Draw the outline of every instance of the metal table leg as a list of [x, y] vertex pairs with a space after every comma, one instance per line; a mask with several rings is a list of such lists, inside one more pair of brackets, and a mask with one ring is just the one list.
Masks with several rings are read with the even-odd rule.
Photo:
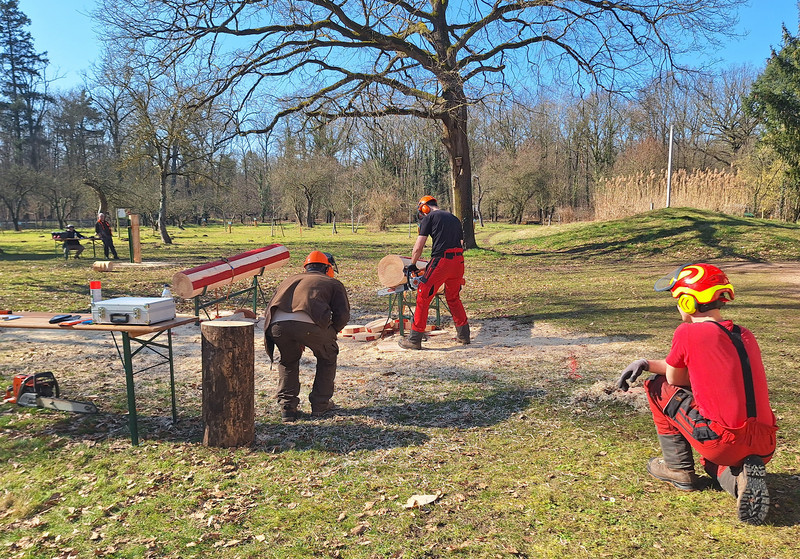
[[129, 428], [131, 437], [131, 441], [134, 446], [138, 446], [139, 442], [138, 437], [138, 424], [135, 400], [135, 395], [130, 337], [128, 332], [122, 331], [123, 358], [123, 364], [125, 370], [129, 417]]
[[176, 394], [175, 389], [174, 370], [173, 357], [172, 340], [171, 329], [167, 329], [168, 345], [168, 354], [170, 377], [171, 397], [173, 424], [177, 424]]

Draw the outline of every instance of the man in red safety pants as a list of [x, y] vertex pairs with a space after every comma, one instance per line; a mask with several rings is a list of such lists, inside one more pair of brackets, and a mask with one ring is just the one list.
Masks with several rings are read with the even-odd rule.
[[466, 313], [460, 298], [460, 291], [464, 283], [463, 229], [460, 220], [449, 212], [439, 209], [437, 201], [431, 196], [425, 195], [418, 202], [419, 234], [412, 251], [411, 262], [406, 271], [417, 271], [416, 263], [422, 255], [428, 236], [433, 237], [431, 259], [427, 265], [418, 287], [412, 328], [409, 337], [400, 339], [399, 344], [402, 348], [419, 350], [426, 327], [430, 303], [443, 284], [445, 288], [445, 297], [456, 328], [458, 342], [462, 344], [470, 344], [470, 331]]
[[663, 455], [648, 461], [647, 470], [651, 475], [681, 490], [690, 491], [700, 489], [700, 480], [695, 473], [692, 447], [698, 452], [705, 470], [716, 484], [736, 498], [738, 519], [751, 524], [761, 524], [767, 515], [769, 504], [765, 464], [772, 458], [776, 445], [776, 419], [770, 406], [765, 373], [758, 343], [749, 330], [722, 318], [720, 309], [734, 298], [734, 290], [727, 277], [720, 269], [712, 265], [702, 263], [683, 266], [656, 283], [655, 291], [672, 291], [683, 321], [674, 332], [671, 349], [665, 360], [636, 360], [624, 370], [617, 384], [623, 391], [645, 370], [654, 373], [644, 384]]

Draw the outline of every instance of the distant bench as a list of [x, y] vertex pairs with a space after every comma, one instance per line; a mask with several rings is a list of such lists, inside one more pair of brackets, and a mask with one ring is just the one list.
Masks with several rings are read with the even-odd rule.
[[[51, 232], [51, 236], [55, 244], [54, 245], [55, 254], [57, 255], [63, 254], [63, 244], [65, 240], [61, 237], [66, 233], [64, 232], [59, 232], [55, 231]], [[96, 246], [95, 244], [98, 239], [92, 235], [91, 237], [87, 237], [75, 239], [80, 242], [83, 241], [90, 241], [92, 244], [93, 254], [93, 258], [96, 258]]]

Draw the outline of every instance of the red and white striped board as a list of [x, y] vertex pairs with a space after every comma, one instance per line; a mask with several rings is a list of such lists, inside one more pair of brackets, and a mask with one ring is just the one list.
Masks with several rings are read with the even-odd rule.
[[172, 292], [186, 300], [201, 294], [205, 290], [227, 285], [259, 274], [262, 269], [275, 269], [283, 266], [289, 261], [289, 250], [281, 244], [274, 244], [269, 246], [252, 250], [224, 259], [219, 260], [174, 274], [172, 280]]

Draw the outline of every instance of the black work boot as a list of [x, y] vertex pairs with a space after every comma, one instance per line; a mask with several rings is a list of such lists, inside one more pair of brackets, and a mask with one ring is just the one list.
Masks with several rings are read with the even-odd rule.
[[398, 342], [399, 346], [406, 349], [421, 350], [422, 348], [421, 344], [424, 333], [413, 330], [412, 329], [408, 337], [409, 338], [401, 338]]
[[756, 455], [751, 455], [745, 459], [740, 472], [736, 477], [737, 514], [740, 521], [751, 524], [758, 525], [763, 523], [767, 515], [769, 507], [769, 494], [766, 484], [766, 470], [762, 459]]
[[470, 329], [469, 324], [466, 324], [462, 326], [456, 326], [456, 334], [457, 332], [456, 340], [459, 344], [468, 345], [471, 343], [470, 336]]
[[694, 460], [690, 443], [683, 436], [679, 435], [658, 435], [659, 442], [662, 449], [663, 457], [652, 458], [647, 465], [647, 470], [653, 477], [671, 484], [678, 489], [685, 491], [692, 491], [700, 489], [699, 479], [694, 470]]
[[299, 415], [298, 411], [296, 407], [289, 404], [284, 404], [281, 409], [281, 419], [283, 423], [287, 423], [296, 421]]

